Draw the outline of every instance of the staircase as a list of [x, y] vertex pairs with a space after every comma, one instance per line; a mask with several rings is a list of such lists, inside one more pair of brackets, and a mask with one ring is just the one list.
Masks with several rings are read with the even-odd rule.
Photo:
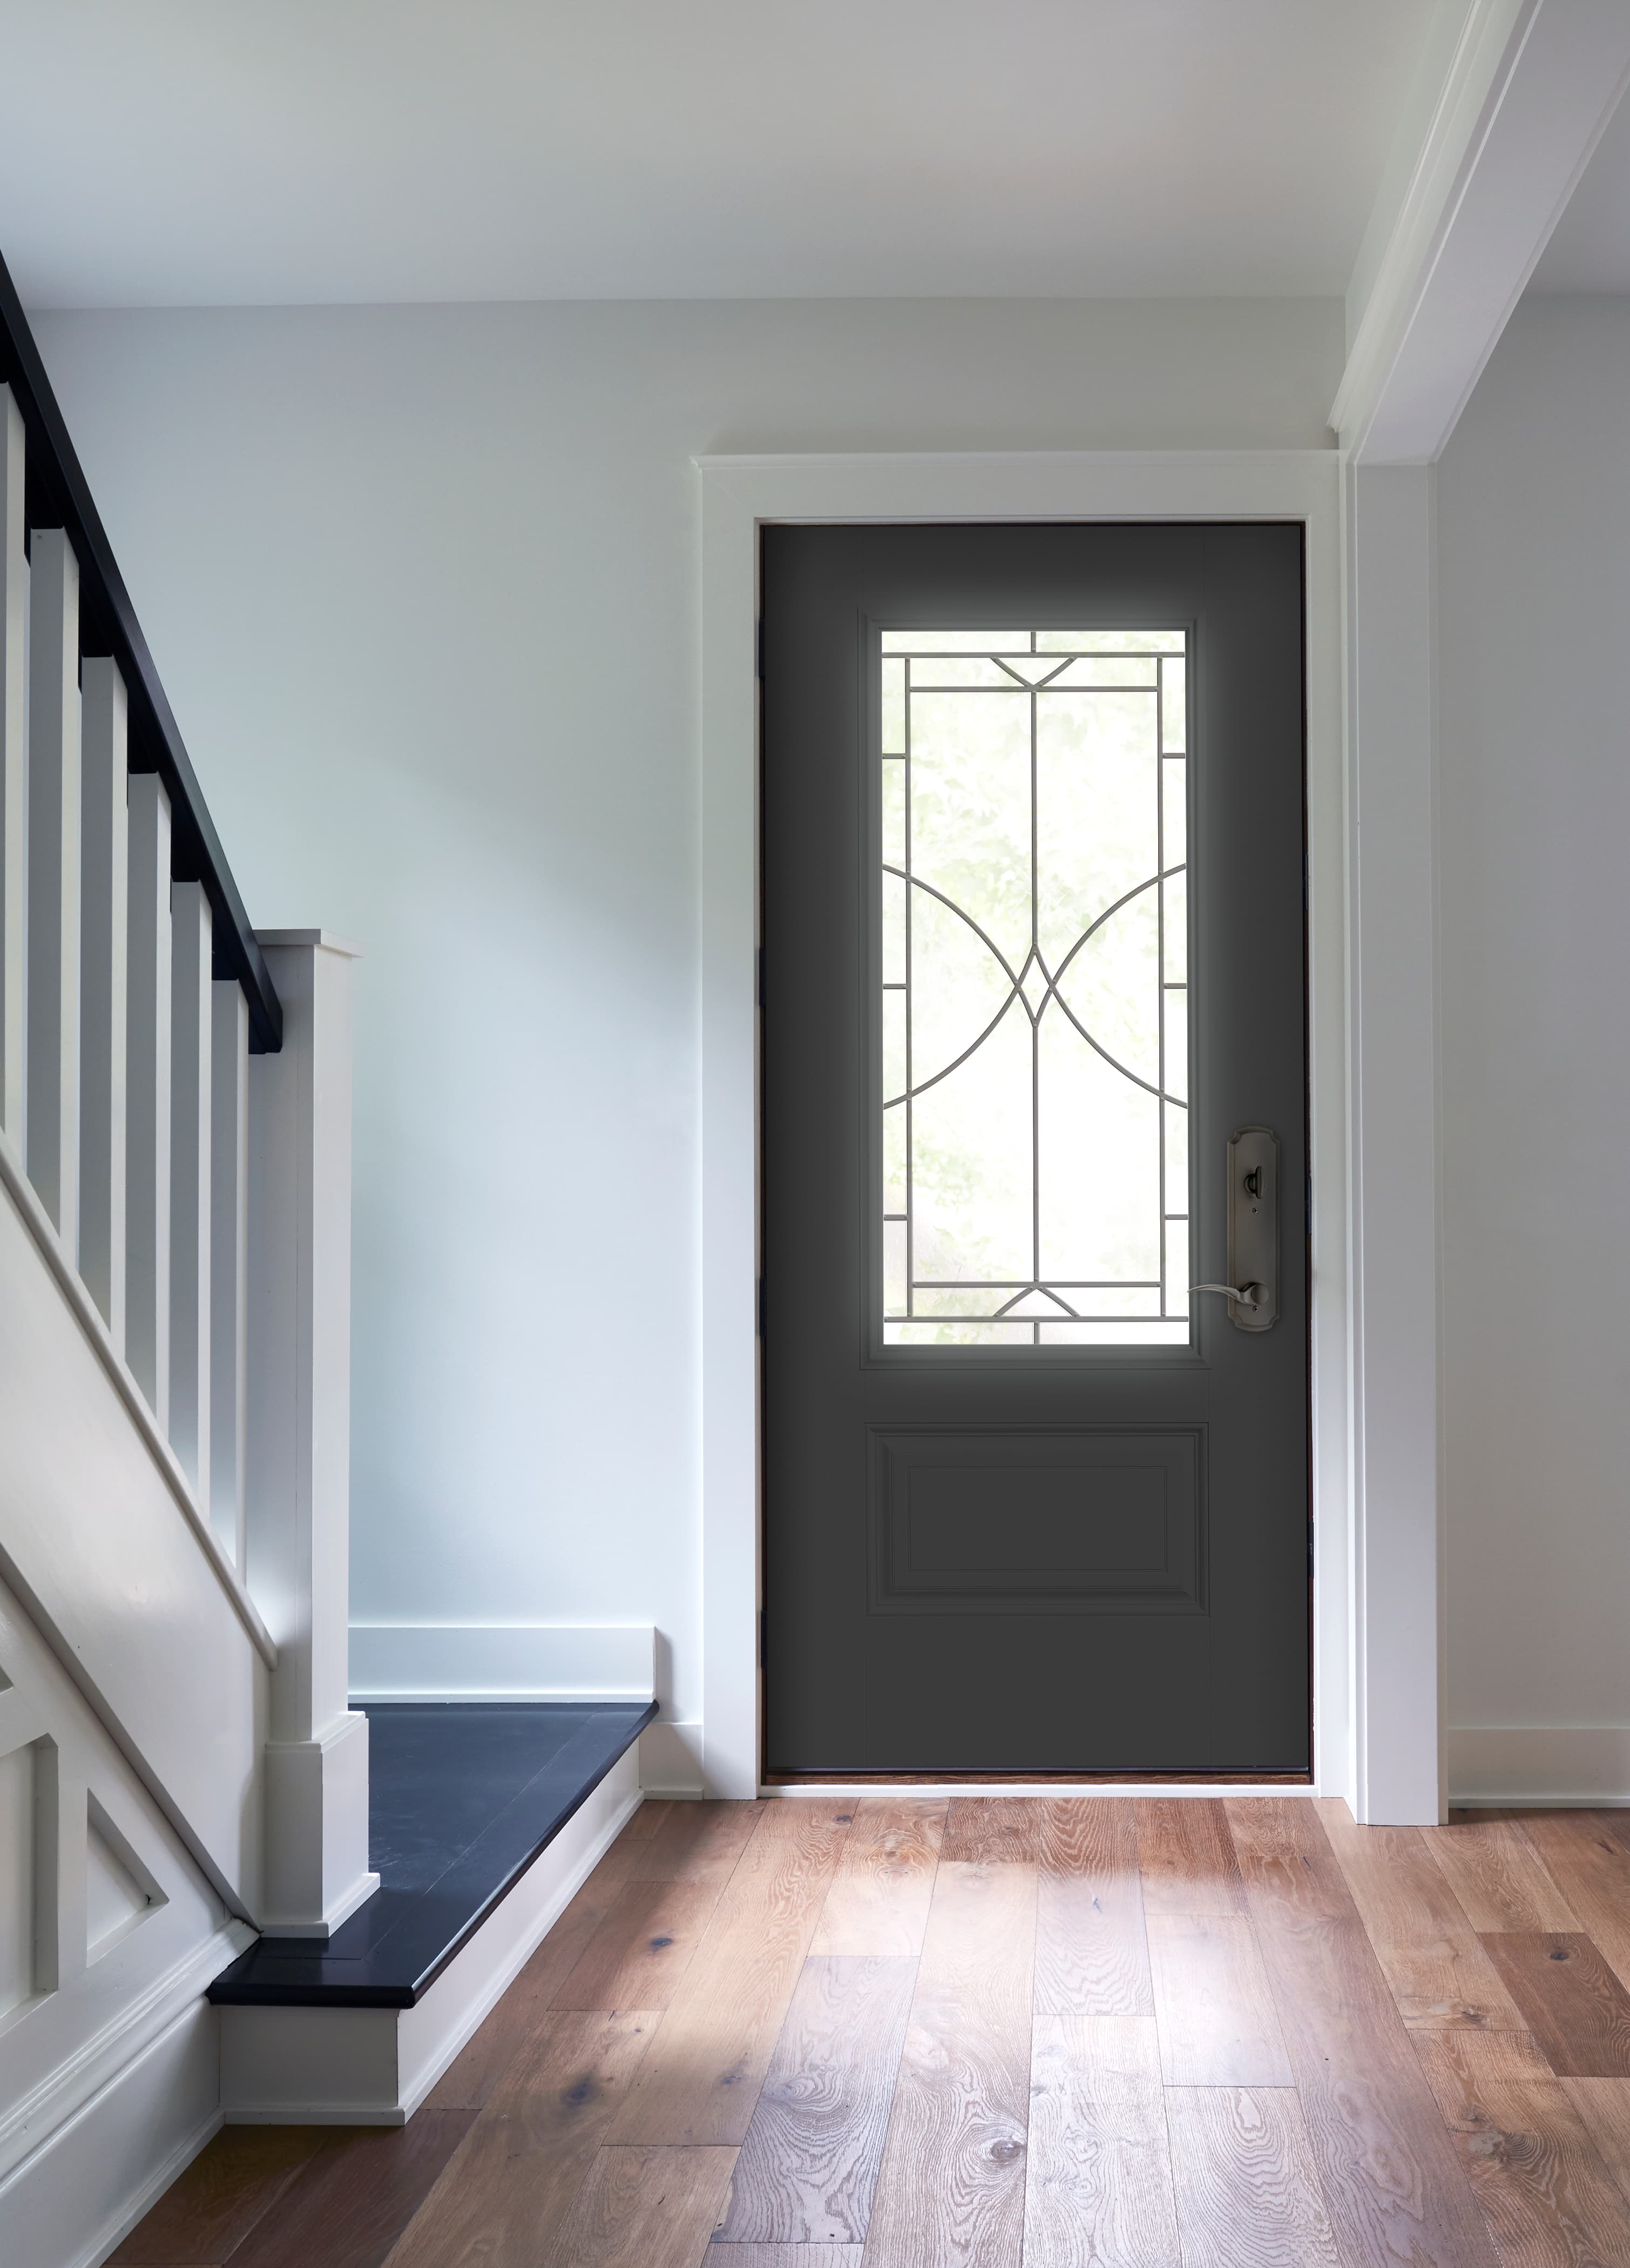
[[368, 1720], [347, 1707], [350, 953], [322, 933], [252, 931], [14, 294], [0, 269], [0, 2259], [15, 2268], [98, 2261], [223, 2118], [219, 2029], [206, 1989], [258, 1936], [324, 1940], [370, 1897]]
[[371, 1811], [370, 1717], [348, 1705], [352, 949], [321, 931], [253, 931], [7, 274], [0, 263], [0, 2268], [94, 2268], [223, 2122], [399, 2124], [413, 2112], [641, 1800], [635, 1742], [655, 1704], [379, 1709], [381, 1781]]

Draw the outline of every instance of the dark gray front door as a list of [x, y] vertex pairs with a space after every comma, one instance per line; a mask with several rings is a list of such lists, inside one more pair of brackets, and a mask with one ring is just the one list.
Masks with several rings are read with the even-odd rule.
[[[767, 527], [763, 535], [763, 1285], [766, 1769], [783, 1772], [1303, 1773], [1310, 1762], [1303, 548], [1299, 526]], [[1277, 1278], [1252, 1307], [1188, 1286], [1226, 1280], [1230, 1136], [1247, 1127], [1270, 1169], [1237, 1204], [1278, 1230]]]

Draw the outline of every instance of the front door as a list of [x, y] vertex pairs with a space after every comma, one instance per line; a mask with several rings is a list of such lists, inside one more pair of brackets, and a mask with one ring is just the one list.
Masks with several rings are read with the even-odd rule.
[[770, 1774], [1305, 1774], [1311, 1757], [1302, 528], [1296, 525], [768, 526], [762, 536], [764, 1761]]

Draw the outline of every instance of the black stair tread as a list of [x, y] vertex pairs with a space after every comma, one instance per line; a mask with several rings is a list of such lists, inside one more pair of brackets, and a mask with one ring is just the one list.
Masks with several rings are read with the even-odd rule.
[[538, 1857], [656, 1714], [654, 1704], [377, 1704], [370, 1705], [370, 1863], [381, 1875], [381, 1889], [327, 1940], [264, 1937], [216, 1978], [208, 1996], [216, 2005], [410, 2007]]

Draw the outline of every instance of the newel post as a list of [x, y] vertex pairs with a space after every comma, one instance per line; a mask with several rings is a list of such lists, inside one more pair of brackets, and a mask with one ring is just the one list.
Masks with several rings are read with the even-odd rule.
[[261, 1927], [271, 1935], [327, 1937], [378, 1886], [368, 1866], [368, 1724], [348, 1708], [352, 949], [316, 930], [258, 933], [285, 1017], [282, 1051], [250, 1058], [246, 1502], [247, 1584], [278, 1645], [264, 1773], [266, 1862]]

